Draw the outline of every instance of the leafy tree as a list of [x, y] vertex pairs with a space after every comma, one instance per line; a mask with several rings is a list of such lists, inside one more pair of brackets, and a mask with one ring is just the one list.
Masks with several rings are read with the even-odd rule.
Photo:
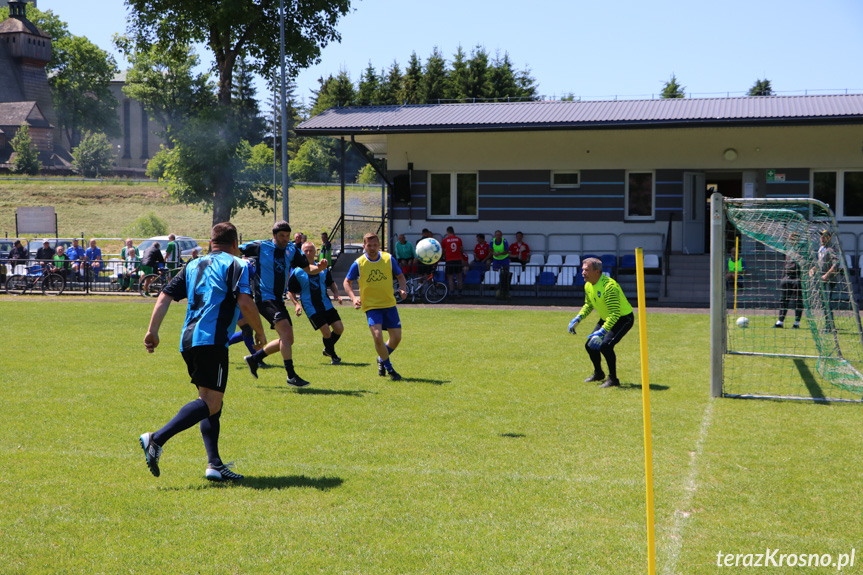
[[411, 55], [408, 66], [403, 77], [402, 92], [399, 100], [406, 104], [416, 104], [423, 103], [424, 99], [422, 96], [422, 65], [414, 50]]
[[466, 99], [470, 97], [470, 86], [469, 69], [465, 54], [460, 44], [452, 62], [452, 68], [447, 77], [446, 88], [446, 97], [450, 99], [461, 100]]
[[187, 119], [196, 116], [199, 112], [216, 106], [215, 86], [210, 82], [208, 74], [194, 72], [200, 62], [199, 58], [190, 46], [171, 42], [150, 44], [146, 43], [135, 44], [128, 36], [115, 35], [113, 39], [116, 47], [127, 59], [132, 67], [127, 72], [123, 91], [125, 95], [140, 102], [149, 116], [162, 127], [161, 137], [169, 142], [171, 136], [183, 128]]
[[685, 98], [685, 87], [680, 85], [674, 73], [671, 77], [665, 84], [661, 93], [661, 98], [666, 99], [681, 98]]
[[308, 138], [301, 147], [295, 158], [289, 162], [289, 171], [291, 178], [295, 181], [315, 182], [328, 181], [333, 170], [337, 168], [336, 159], [324, 145], [320, 138]]
[[400, 97], [403, 93], [402, 88], [402, 76], [398, 61], [393, 61], [389, 69], [385, 74], [382, 70], [378, 102], [383, 105], [392, 105], [401, 104]]
[[261, 115], [258, 102], [256, 98], [256, 89], [253, 83], [254, 77], [246, 58], [239, 58], [237, 64], [236, 72], [234, 77], [232, 99], [238, 118], [240, 138], [247, 141], [253, 146], [262, 142], [264, 136], [265, 122]]
[[378, 180], [378, 174], [370, 164], [366, 164], [358, 173], [356, 179], [356, 183], [362, 184], [369, 185], [375, 184]]
[[160, 180], [164, 178], [170, 158], [171, 150], [162, 144], [159, 151], [150, 158], [147, 164], [145, 175], [154, 180]]
[[750, 96], [770, 96], [774, 95], [770, 80], [764, 79], [758, 79], [755, 83], [750, 89], [747, 95]]
[[12, 162], [13, 166], [12, 171], [16, 173], [22, 173], [30, 175], [35, 175], [41, 170], [42, 165], [38, 158], [38, 152], [33, 143], [29, 131], [29, 127], [26, 123], [19, 127], [10, 143], [16, 155]]
[[446, 63], [440, 51], [435, 47], [426, 62], [422, 79], [420, 93], [422, 102], [427, 103], [446, 98], [447, 88], [447, 80]]
[[85, 132], [79, 145], [71, 151], [73, 158], [73, 167], [76, 172], [81, 174], [85, 177], [92, 178], [110, 171], [113, 167], [114, 157], [109, 140], [104, 134], [100, 133]]
[[344, 70], [340, 70], [339, 74], [334, 77], [331, 74], [325, 81], [322, 77], [318, 80], [320, 87], [318, 90], [313, 92], [314, 96], [314, 101], [310, 112], [312, 116], [316, 115], [332, 107], [338, 107], [349, 106], [353, 104], [356, 94], [348, 72]]
[[[266, 76], [281, 64], [280, 48], [279, 3], [275, 0], [125, 0], [130, 10], [129, 30], [136, 43], [152, 43], [157, 38], [169, 38], [174, 42], [185, 45], [201, 42], [214, 54], [217, 77], [217, 100], [220, 113], [206, 114], [210, 122], [223, 122], [209, 127], [202, 125], [202, 115], [194, 120], [196, 130], [211, 137], [209, 148], [216, 148], [211, 156], [220, 158], [224, 163], [214, 165], [202, 161], [200, 154], [206, 147], [196, 151], [187, 137], [182, 138], [186, 143], [167, 171], [178, 200], [213, 206], [213, 224], [226, 221], [238, 206], [261, 206], [254, 187], [238, 179], [238, 159], [243, 155], [239, 138], [230, 131], [233, 76], [238, 57], [247, 57], [251, 70]], [[340, 39], [335, 27], [339, 18], [349, 12], [350, 0], [330, 0], [296, 1], [287, 0], [286, 5], [285, 46], [286, 53], [285, 64], [292, 77], [300, 69], [319, 61], [321, 48], [331, 41]], [[202, 174], [196, 170], [213, 170]]]
[[380, 85], [380, 81], [376, 71], [371, 62], [369, 62], [368, 66], [364, 72], [359, 82], [359, 86], [356, 96], [356, 104], [363, 106], [374, 105], [378, 103]]

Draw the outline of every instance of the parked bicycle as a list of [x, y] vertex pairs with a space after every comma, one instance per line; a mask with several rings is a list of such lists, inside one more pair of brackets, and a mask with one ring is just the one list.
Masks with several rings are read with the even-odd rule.
[[6, 291], [14, 295], [25, 295], [28, 291], [32, 294], [38, 285], [43, 295], [49, 295], [54, 296], [62, 294], [66, 283], [62, 275], [50, 271], [45, 267], [38, 265], [28, 268], [28, 274], [15, 274], [9, 277], [5, 284]]
[[[430, 304], [436, 304], [442, 302], [446, 297], [448, 293], [448, 288], [445, 283], [434, 280], [433, 274], [412, 277], [406, 280], [406, 294], [412, 303], [419, 298], [423, 299]], [[401, 303], [404, 301], [400, 296], [398, 282], [394, 282], [394, 292], [397, 303]]]
[[181, 271], [181, 267], [171, 269], [165, 268], [160, 268], [156, 273], [144, 275], [141, 279], [138, 286], [141, 296], [146, 297], [157, 297], [161, 291], [174, 276]]

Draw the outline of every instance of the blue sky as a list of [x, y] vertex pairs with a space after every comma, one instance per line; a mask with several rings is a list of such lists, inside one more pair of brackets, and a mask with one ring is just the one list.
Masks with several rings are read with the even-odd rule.
[[[586, 99], [649, 98], [660, 91], [673, 72], [693, 97], [741, 95], [759, 78], [767, 78], [780, 95], [845, 91], [863, 93], [863, 4], [860, 0], [726, 0], [722, 2], [663, 0], [618, 0], [614, 1], [550, 0], [515, 1], [511, 0], [439, 0], [432, 2], [381, 0], [354, 0], [353, 11], [338, 24], [343, 41], [325, 47], [320, 64], [304, 71], [297, 77], [298, 95], [308, 100], [319, 77], [347, 70], [355, 82], [370, 62], [379, 69], [397, 60], [403, 69], [414, 50], [423, 62], [436, 45], [449, 61], [459, 44], [468, 52], [479, 44], [492, 54], [507, 52], [517, 69], [530, 68], [541, 93], [549, 98], [571, 92]], [[85, 36], [104, 49], [111, 50], [111, 34], [125, 30], [126, 10], [122, 0], [91, 0], [85, 3], [66, 0], [38, 0], [39, 9], [51, 9], [67, 22], [72, 34]], [[208, 61], [209, 53], [201, 53], [202, 60]]]

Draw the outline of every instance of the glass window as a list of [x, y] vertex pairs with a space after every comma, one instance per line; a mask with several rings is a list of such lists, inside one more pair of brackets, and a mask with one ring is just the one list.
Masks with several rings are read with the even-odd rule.
[[654, 219], [654, 178], [652, 172], [628, 172], [626, 195], [626, 219]]
[[428, 198], [429, 217], [450, 218], [476, 218], [478, 213], [478, 178], [476, 173], [431, 173], [429, 180], [429, 191]]
[[812, 197], [829, 205], [838, 218], [853, 219], [863, 219], [863, 171], [839, 170], [829, 170], [812, 172]]
[[844, 206], [843, 215], [847, 217], [863, 217], [863, 172], [844, 172], [844, 184], [843, 188]]
[[580, 177], [579, 172], [552, 172], [551, 185], [552, 188], [575, 188], [579, 187], [579, 179]]
[[836, 200], [836, 172], [815, 172], [813, 180], [813, 198], [828, 204], [835, 213], [837, 209]]

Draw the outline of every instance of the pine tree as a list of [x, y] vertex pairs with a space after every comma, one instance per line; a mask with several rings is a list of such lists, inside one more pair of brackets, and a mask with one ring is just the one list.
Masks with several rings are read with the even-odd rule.
[[402, 75], [397, 61], [394, 60], [388, 71], [384, 72], [382, 69], [380, 83], [381, 83], [379, 103], [383, 105], [397, 105], [403, 103], [398, 100], [402, 92]]
[[379, 77], [370, 60], [368, 65], [360, 80], [356, 100], [357, 105], [366, 106], [378, 104], [380, 85]]
[[411, 55], [407, 69], [403, 78], [401, 101], [406, 104], [416, 104], [423, 103], [424, 99], [422, 96], [422, 82], [423, 78], [422, 69], [422, 65], [414, 50]]
[[12, 161], [13, 165], [12, 171], [16, 173], [22, 173], [30, 175], [35, 175], [41, 170], [42, 165], [38, 158], [38, 152], [33, 143], [32, 138], [29, 133], [29, 127], [26, 123], [19, 127], [10, 143], [15, 153], [15, 157]]
[[661, 98], [666, 99], [685, 98], [685, 87], [680, 85], [674, 73], [671, 77], [665, 84], [661, 93]]
[[424, 103], [434, 103], [446, 97], [447, 81], [446, 63], [439, 49], [436, 46], [426, 62], [421, 85], [421, 101]]
[[254, 78], [251, 68], [245, 58], [238, 58], [233, 76], [232, 95], [232, 100], [237, 116], [239, 133], [239, 137], [247, 141], [253, 146], [263, 142], [266, 123], [261, 116], [258, 102], [256, 98], [256, 89], [253, 82]]
[[491, 84], [491, 97], [500, 101], [506, 101], [510, 99], [519, 99], [521, 96], [521, 88], [517, 85], [515, 72], [507, 52], [506, 51], [501, 59], [499, 52], [497, 53], [490, 69], [489, 77]]
[[488, 54], [483, 46], [479, 45], [472, 51], [470, 60], [468, 63], [467, 97], [481, 100], [491, 98], [493, 94], [493, 87], [490, 79], [489, 58]]
[[774, 95], [770, 80], [764, 79], [758, 79], [755, 83], [750, 89], [747, 95], [750, 96], [770, 96]]
[[469, 84], [469, 72], [468, 63], [463, 49], [460, 44], [454, 56], [451, 69], [447, 77], [446, 90], [446, 97], [455, 100], [463, 100], [470, 97]]

